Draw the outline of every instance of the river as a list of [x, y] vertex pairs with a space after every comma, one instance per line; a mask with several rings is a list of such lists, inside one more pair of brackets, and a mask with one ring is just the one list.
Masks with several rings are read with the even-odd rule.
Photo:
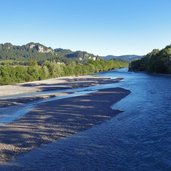
[[[71, 137], [44, 146], [18, 158], [14, 164], [17, 165], [13, 168], [20, 168], [20, 166], [24, 166], [26, 170], [42, 170], [51, 171], [51, 170], [82, 171], [86, 170], [95, 171], [167, 171], [171, 170], [171, 77], [169, 76], [151, 75], [143, 73], [128, 72], [124, 69], [114, 71], [106, 72], [98, 74], [98, 75], [106, 77], [120, 77], [124, 78], [122, 81], [112, 86], [125, 88], [131, 91], [131, 94], [113, 106], [112, 108], [124, 111], [110, 120]], [[107, 85], [105, 86], [110, 87], [111, 85]]]

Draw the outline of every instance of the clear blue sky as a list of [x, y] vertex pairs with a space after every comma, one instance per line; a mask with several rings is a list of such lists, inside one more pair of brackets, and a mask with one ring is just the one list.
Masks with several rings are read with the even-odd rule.
[[130, 54], [138, 54], [140, 55], [145, 54], [155, 48], [162, 48], [171, 43], [171, 0], [0, 0], [0, 43], [10, 42], [14, 44], [21, 45], [32, 41], [41, 43], [54, 48], [68, 48], [74, 50], [85, 50], [100, 55], [106, 55], [111, 54], [115, 55]]

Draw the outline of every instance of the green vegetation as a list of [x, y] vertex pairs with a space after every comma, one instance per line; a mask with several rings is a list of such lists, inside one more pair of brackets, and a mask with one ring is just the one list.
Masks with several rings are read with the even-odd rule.
[[52, 49], [51, 47], [47, 47], [41, 44], [32, 42], [25, 45], [21, 46], [12, 45], [11, 43], [0, 44], [0, 60], [7, 61], [5, 60], [12, 61], [15, 63], [17, 62], [23, 64], [27, 64], [29, 60], [33, 59], [37, 61], [40, 64], [47, 60], [54, 61], [63, 62], [65, 63], [69, 61], [70, 60], [76, 60], [84, 62], [85, 61], [89, 59], [94, 59], [98, 57], [94, 55], [83, 51], [78, 51], [74, 52], [70, 50], [66, 49]]
[[25, 45], [21, 46], [16, 46], [9, 43], [0, 44], [0, 85], [12, 84], [16, 83], [32, 81], [58, 77], [65, 76], [75, 76], [94, 73], [113, 69], [127, 66], [127, 63], [121, 61], [113, 60], [106, 61], [99, 57], [89, 53], [82, 51], [78, 51], [74, 52], [70, 50], [64, 49], [54, 49], [50, 48], [38, 43], [29, 43]]
[[171, 45], [161, 50], [155, 49], [150, 53], [148, 54], [143, 58], [142, 59], [131, 62], [130, 67], [129, 65], [129, 70], [132, 71], [144, 71], [152, 73], [158, 73], [171, 74]]
[[76, 76], [80, 75], [96, 73], [97, 72], [109, 70], [113, 69], [127, 66], [127, 63], [126, 63], [119, 61], [115, 61], [113, 60], [107, 61], [100, 59], [95, 61], [91, 60], [87, 61], [87, 63], [81, 64], [74, 61], [70, 62], [69, 64], [61, 63], [54, 61], [45, 61], [42, 65], [38, 65], [36, 60], [32, 60], [30, 61], [28, 66], [20, 65], [14, 65], [16, 66], [10, 65], [0, 65], [0, 85], [12, 84], [22, 82], [32, 81], [36, 80], [40, 80], [50, 78], [65, 76]]

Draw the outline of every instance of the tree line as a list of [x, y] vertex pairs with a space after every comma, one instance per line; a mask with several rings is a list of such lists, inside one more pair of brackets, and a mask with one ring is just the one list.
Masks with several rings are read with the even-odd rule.
[[148, 54], [143, 58], [142, 59], [131, 62], [129, 68], [130, 71], [144, 71], [152, 73], [158, 73], [171, 74], [171, 45], [170, 45], [161, 50], [155, 49], [152, 52]]
[[10, 65], [0, 65], [0, 85], [4, 85], [18, 83], [31, 81], [40, 80], [51, 78], [66, 76], [76, 76], [88, 74], [92, 74], [98, 72], [110, 70], [127, 66], [127, 63], [121, 61], [117, 61], [113, 60], [107, 61], [100, 59], [95, 61], [91, 60], [83, 64], [78, 63], [75, 61], [73, 61], [67, 64], [65, 63], [61, 63], [54, 61], [45, 61], [43, 64], [39, 65], [36, 60], [31, 60], [28, 66], [22, 65], [14, 65], [16, 66]]

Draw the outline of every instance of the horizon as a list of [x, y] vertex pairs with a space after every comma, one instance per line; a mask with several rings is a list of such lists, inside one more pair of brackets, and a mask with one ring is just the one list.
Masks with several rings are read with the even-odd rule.
[[85, 51], [101, 56], [112, 55], [118, 56], [123, 55], [135, 54], [140, 56], [145, 55], [154, 49], [161, 49], [170, 44], [171, 36], [170, 32], [171, 28], [171, 24], [169, 22], [171, 14], [170, 9], [171, 1], [167, 0], [145, 0], [141, 1], [133, 0], [117, 0], [114, 2], [111, 0], [90, 0], [82, 1], [76, 0], [72, 2], [68, 0], [50, 0], [52, 1], [44, 0], [40, 1], [28, 0], [25, 1], [19, 0], [12, 1], [8, 0], [1, 3], [2, 10], [0, 11], [1, 21], [1, 25], [0, 32], [1, 42], [8, 42], [17, 45], [23, 45], [29, 42], [38, 42], [46, 46], [54, 48], [70, 49], [74, 51], [78, 50]]

